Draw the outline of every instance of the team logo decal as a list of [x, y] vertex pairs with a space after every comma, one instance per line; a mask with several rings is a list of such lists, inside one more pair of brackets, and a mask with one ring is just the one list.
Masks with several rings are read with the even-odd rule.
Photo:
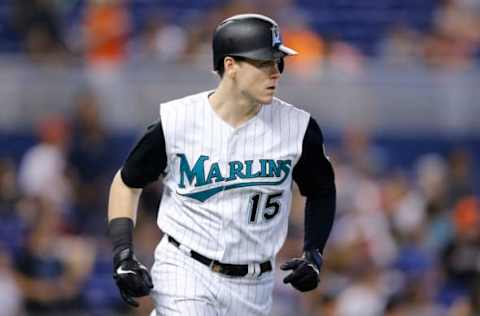
[[272, 47], [275, 47], [282, 44], [280, 32], [278, 26], [274, 26], [271, 28], [272, 34]]

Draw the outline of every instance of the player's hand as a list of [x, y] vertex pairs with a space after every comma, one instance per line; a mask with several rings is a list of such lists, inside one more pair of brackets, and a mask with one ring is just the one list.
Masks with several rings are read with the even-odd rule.
[[305, 251], [305, 252], [302, 258], [294, 258], [281, 265], [281, 270], [294, 270], [289, 275], [284, 278], [283, 282], [286, 284], [290, 283], [293, 287], [302, 292], [313, 290], [318, 286], [320, 280], [319, 278], [319, 274], [323, 261], [321, 254], [315, 250]]
[[114, 257], [114, 272], [113, 276], [120, 291], [122, 299], [128, 304], [134, 307], [138, 307], [139, 303], [132, 298], [135, 297], [140, 297], [148, 295], [153, 287], [152, 280], [147, 268], [138, 261], [135, 257], [132, 250], [127, 248], [121, 251], [116, 255]]

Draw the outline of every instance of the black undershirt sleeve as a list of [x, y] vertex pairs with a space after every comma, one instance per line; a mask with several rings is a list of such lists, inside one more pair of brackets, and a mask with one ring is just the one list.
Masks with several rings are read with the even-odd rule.
[[160, 120], [148, 127], [146, 132], [137, 143], [129, 154], [122, 167], [121, 172], [121, 178], [126, 185], [133, 188], [143, 188], [148, 184], [157, 180], [164, 171], [167, 165], [167, 159], [164, 134], [162, 129], [161, 120]]
[[320, 128], [314, 119], [311, 117], [303, 141], [301, 157], [295, 166], [292, 175], [299, 188], [302, 195], [306, 196], [305, 219], [305, 231], [304, 250], [310, 250], [317, 249], [322, 253], [332, 228], [335, 215], [336, 199], [336, 192], [333, 167], [325, 154], [323, 140], [323, 136]]

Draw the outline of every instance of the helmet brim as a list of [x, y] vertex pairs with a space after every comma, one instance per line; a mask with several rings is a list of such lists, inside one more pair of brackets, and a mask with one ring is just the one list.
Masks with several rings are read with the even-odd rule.
[[287, 55], [284, 56], [291, 56], [298, 55], [298, 53], [297, 51], [282, 44], [278, 46], [278, 50]]
[[298, 52], [290, 48], [283, 45], [278, 45], [280, 46], [268, 48], [263, 48], [246, 52], [239, 53], [233, 54], [227, 54], [230, 56], [235, 56], [247, 58], [254, 60], [264, 61], [275, 60], [290, 56], [298, 55]]

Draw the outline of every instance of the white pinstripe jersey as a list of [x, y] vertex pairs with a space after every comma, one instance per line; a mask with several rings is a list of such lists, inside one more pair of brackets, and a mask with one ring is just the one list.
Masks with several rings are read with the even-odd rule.
[[164, 179], [164, 190], [158, 216], [158, 224], [162, 231], [172, 236], [182, 244], [208, 257], [226, 263], [242, 264], [270, 260], [276, 255], [285, 240], [291, 201], [292, 171], [301, 154], [303, 140], [310, 117], [308, 113], [276, 98], [268, 105], [263, 105], [257, 115], [238, 128], [231, 127], [214, 112], [208, 100], [209, 91], [161, 104], [160, 114], [166, 146], [167, 162], [166, 175]]

